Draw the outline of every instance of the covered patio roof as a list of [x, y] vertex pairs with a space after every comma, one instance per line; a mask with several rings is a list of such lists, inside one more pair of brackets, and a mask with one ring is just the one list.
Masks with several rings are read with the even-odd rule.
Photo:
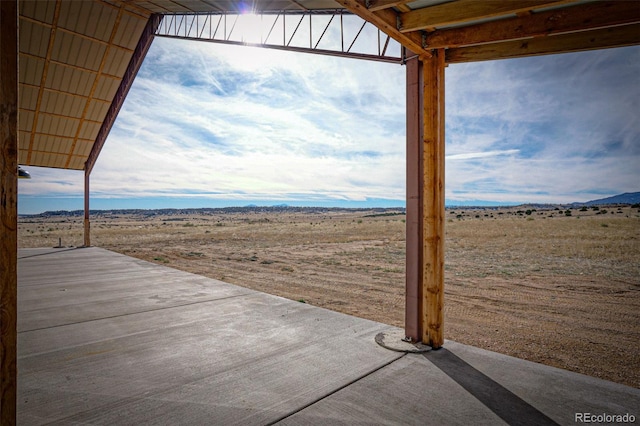
[[530, 0], [526, 1], [425, 0], [415, 1], [366, 0], [278, 0], [274, 1], [162, 0], [118, 0], [70, 1], [19, 1], [20, 27], [19, 61], [19, 164], [75, 170], [92, 169], [125, 97], [150, 45], [162, 14], [296, 13], [302, 11], [337, 11], [356, 14], [377, 26], [410, 50], [426, 56], [435, 49], [446, 49], [446, 63], [485, 60], [631, 45], [640, 42], [640, 6], [634, 1], [611, 1], [607, 2]]

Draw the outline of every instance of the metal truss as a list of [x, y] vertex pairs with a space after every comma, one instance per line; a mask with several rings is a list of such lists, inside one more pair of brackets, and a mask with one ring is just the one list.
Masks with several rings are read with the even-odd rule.
[[163, 37], [203, 41], [226, 44], [258, 47], [387, 62], [400, 64], [404, 62], [403, 51], [401, 45], [370, 23], [344, 10], [283, 11], [278, 13], [244, 14], [221, 13], [205, 14], [164, 15], [155, 35]]

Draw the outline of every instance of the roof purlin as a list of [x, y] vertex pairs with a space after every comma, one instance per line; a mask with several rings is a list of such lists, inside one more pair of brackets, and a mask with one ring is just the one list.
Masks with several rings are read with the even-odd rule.
[[96, 162], [101, 150], [121, 108], [138, 71], [154, 38], [154, 35], [162, 19], [162, 15], [156, 14], [152, 14], [149, 18], [136, 47], [120, 84], [99, 131], [94, 144], [85, 164], [85, 173], [90, 174]]

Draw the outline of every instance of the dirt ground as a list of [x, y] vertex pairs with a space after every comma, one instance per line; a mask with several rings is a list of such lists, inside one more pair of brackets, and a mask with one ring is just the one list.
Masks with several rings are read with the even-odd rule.
[[[581, 209], [552, 208], [446, 209], [445, 335], [447, 339], [640, 388], [640, 210], [629, 206]], [[405, 215], [397, 210], [258, 209], [202, 212], [184, 211], [98, 213], [92, 219], [92, 245], [313, 305], [393, 325], [404, 326], [405, 249]], [[44, 217], [20, 217], [19, 247], [44, 247], [57, 245], [61, 237], [64, 246], [82, 245], [82, 216], [52, 215]]]

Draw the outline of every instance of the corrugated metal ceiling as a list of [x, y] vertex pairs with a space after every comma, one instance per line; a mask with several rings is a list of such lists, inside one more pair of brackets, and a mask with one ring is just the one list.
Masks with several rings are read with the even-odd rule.
[[131, 57], [134, 49], [150, 14], [139, 10], [132, 11], [123, 4], [111, 4], [100, 1], [21, 1], [20, 5], [19, 96], [19, 164], [70, 169], [82, 169]]

